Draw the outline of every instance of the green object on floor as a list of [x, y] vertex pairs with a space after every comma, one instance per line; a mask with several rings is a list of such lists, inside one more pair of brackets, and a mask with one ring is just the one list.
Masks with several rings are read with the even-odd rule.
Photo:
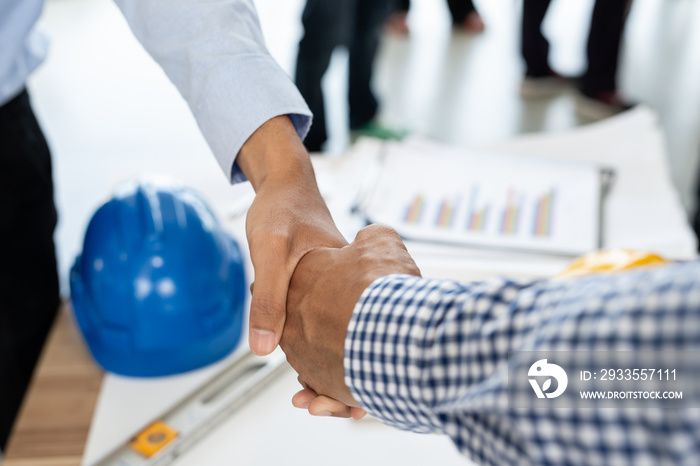
[[358, 128], [351, 130], [351, 141], [354, 142], [361, 137], [370, 137], [385, 140], [394, 140], [399, 141], [405, 138], [410, 133], [405, 130], [398, 130], [386, 127], [372, 121]]

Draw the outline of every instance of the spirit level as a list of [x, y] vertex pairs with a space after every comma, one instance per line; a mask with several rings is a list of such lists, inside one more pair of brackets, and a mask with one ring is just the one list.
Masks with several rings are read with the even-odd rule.
[[170, 464], [185, 451], [189, 449], [220, 423], [255, 395], [277, 375], [289, 367], [280, 349], [268, 356], [260, 357], [247, 350], [235, 359], [228, 367], [199, 387], [168, 411], [139, 432], [129, 441], [118, 447], [99, 461], [93, 466], [162, 466]]

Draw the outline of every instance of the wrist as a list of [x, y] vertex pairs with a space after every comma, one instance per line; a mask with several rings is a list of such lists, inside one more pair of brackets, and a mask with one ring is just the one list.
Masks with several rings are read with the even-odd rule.
[[300, 180], [312, 181], [315, 187], [315, 179], [309, 156], [298, 135], [294, 126], [288, 116], [282, 115], [269, 120], [257, 129], [242, 146], [237, 158], [238, 165], [249, 180], [256, 192], [270, 185], [276, 186], [292, 183], [303, 186], [307, 183], [300, 183]]

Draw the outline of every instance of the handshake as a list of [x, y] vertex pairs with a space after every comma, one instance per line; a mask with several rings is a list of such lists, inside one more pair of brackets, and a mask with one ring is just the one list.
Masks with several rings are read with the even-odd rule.
[[251, 350], [258, 355], [269, 354], [279, 344], [286, 353], [288, 361], [297, 372], [304, 389], [292, 399], [296, 407], [308, 409], [311, 414], [361, 417], [364, 413], [353, 398], [344, 381], [344, 345], [346, 333], [355, 305], [365, 289], [376, 279], [391, 274], [421, 275], [397, 234], [391, 228], [376, 225], [363, 228], [350, 246], [339, 232], [318, 189], [309, 157], [288, 116], [273, 118], [261, 126], [242, 147], [235, 161], [254, 187], [256, 196], [248, 211], [246, 222], [246, 233], [255, 273], [251, 304], [249, 338]]
[[306, 253], [299, 262], [293, 274], [288, 290], [286, 319], [280, 343], [289, 363], [298, 372], [298, 379], [304, 389], [297, 393], [292, 400], [295, 407], [307, 409], [311, 415], [361, 418], [366, 414], [351, 394], [344, 381], [344, 348], [346, 332], [355, 306], [363, 292], [375, 279], [392, 274], [404, 274], [420, 276], [420, 272], [401, 240], [394, 230], [386, 226], [372, 225], [361, 230], [353, 243], [341, 248], [319, 248]]

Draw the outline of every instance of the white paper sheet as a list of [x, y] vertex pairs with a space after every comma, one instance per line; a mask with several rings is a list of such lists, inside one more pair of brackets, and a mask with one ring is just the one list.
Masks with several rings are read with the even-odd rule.
[[415, 140], [388, 145], [381, 173], [365, 208], [365, 214], [370, 221], [390, 225], [407, 239], [575, 255], [586, 253], [599, 248], [599, 223], [601, 203], [601, 184], [600, 167], [596, 164], [460, 149], [423, 140]]
[[697, 256], [697, 242], [670, 176], [666, 149], [667, 143], [654, 112], [642, 105], [632, 110], [604, 121], [561, 133], [528, 135], [484, 149], [500, 152], [508, 152], [562, 160], [590, 162], [612, 167], [615, 171], [615, 180], [605, 202], [603, 225], [603, 246], [607, 248], [623, 248], [649, 250], [671, 259], [689, 259]]

